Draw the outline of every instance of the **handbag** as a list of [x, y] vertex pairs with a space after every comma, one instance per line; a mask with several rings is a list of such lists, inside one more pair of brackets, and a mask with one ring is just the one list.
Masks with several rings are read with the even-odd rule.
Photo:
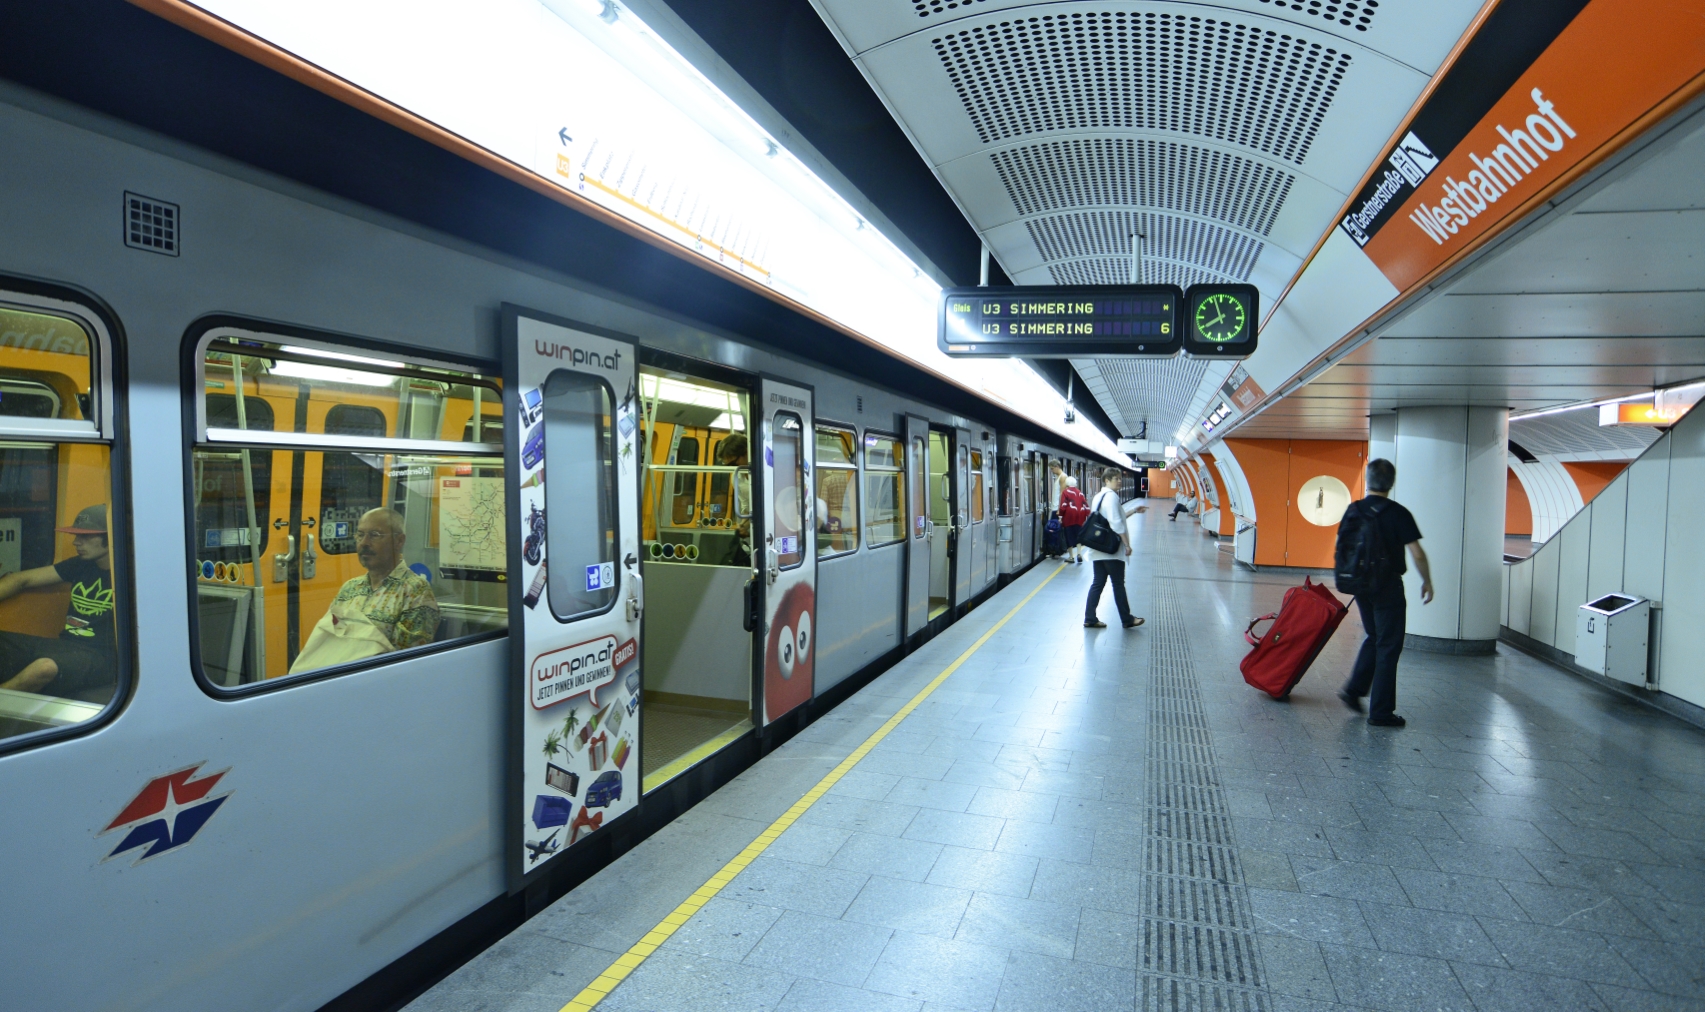
[[1105, 554], [1116, 555], [1123, 549], [1123, 538], [1111, 529], [1109, 522], [1099, 509], [1099, 495], [1096, 505], [1082, 529], [1079, 539], [1080, 545]]

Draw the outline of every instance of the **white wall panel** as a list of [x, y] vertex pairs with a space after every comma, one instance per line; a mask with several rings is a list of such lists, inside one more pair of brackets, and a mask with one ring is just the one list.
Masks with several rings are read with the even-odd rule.
[[1662, 670], [1662, 689], [1695, 704], [1705, 705], [1705, 519], [1700, 506], [1705, 503], [1705, 412], [1694, 411], [1671, 430], [1668, 439], [1670, 453], [1668, 515], [1665, 549], [1664, 621], [1662, 652], [1667, 661]]
[[1530, 627], [1528, 635], [1547, 645], [1555, 645], [1555, 626], [1559, 563], [1561, 555], [1561, 544], [1556, 538], [1541, 547], [1531, 559], [1532, 585]]
[[1499, 621], [1501, 626], [1509, 627], [1510, 603], [1510, 591], [1511, 583], [1510, 566], [1506, 563], [1502, 568], [1500, 580], [1500, 608]]
[[1531, 613], [1532, 607], [1534, 566], [1530, 560], [1510, 566], [1510, 603], [1509, 616], [1506, 624], [1515, 632], [1531, 636]]
[[1590, 510], [1581, 513], [1562, 530], [1558, 538], [1559, 556], [1552, 644], [1562, 652], [1573, 655], [1575, 650], [1575, 614], [1581, 604], [1586, 602], [1587, 573], [1593, 515]]
[[1666, 434], [1624, 472], [1628, 481], [1623, 587], [1628, 592], [1664, 603], [1666, 568], [1665, 545], [1668, 522], [1671, 437]]
[[1586, 600], [1595, 600], [1605, 594], [1623, 591], [1624, 555], [1629, 472], [1625, 471], [1595, 497], [1591, 507], [1591, 543], [1587, 583]]

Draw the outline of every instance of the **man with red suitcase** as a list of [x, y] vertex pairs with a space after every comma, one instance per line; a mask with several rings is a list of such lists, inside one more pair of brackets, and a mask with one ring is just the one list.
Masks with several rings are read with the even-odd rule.
[[1362, 713], [1362, 697], [1368, 697], [1369, 725], [1402, 728], [1406, 720], [1394, 712], [1396, 668], [1404, 643], [1406, 624], [1406, 598], [1402, 578], [1407, 568], [1402, 554], [1407, 550], [1422, 578], [1421, 598], [1424, 606], [1434, 598], [1427, 557], [1420, 545], [1421, 534], [1411, 512], [1389, 497], [1397, 475], [1394, 464], [1382, 458], [1370, 461], [1366, 469], [1367, 497], [1350, 504], [1340, 522], [1335, 557], [1335, 577], [1338, 591], [1353, 594], [1366, 635], [1348, 681], [1337, 696], [1349, 709]]

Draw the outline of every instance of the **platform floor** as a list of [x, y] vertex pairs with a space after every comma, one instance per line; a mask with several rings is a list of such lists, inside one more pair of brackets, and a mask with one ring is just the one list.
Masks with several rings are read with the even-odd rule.
[[1165, 1010], [1705, 1010], [1705, 733], [1513, 651], [1482, 659], [1405, 653], [1398, 686], [1407, 730], [1371, 729], [1332, 696], [1361, 637], [1354, 612], [1287, 704], [1244, 687], [1236, 670], [1247, 618], [1272, 609], [1299, 574], [1239, 570], [1191, 525], [1156, 522], [1152, 512], [1141, 526], [1128, 589], [1147, 626], [1135, 632], [1080, 626], [1090, 567], [1045, 562], [776, 752], [417, 1000], [410, 1009], [555, 1012], [754, 839], [932, 678], [1052, 574], [1040, 592], [843, 779], [603, 1001], [600, 1010], [782, 1010], [796, 1012]]

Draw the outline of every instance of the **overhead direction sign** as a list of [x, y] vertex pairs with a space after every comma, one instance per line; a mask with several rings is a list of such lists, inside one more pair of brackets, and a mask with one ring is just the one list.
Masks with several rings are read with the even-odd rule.
[[998, 286], [944, 289], [938, 317], [938, 345], [945, 354], [957, 357], [1034, 357], [1117, 356], [1172, 357], [1182, 349], [1181, 314], [1184, 292], [1174, 285], [1125, 285], [1117, 286]]

